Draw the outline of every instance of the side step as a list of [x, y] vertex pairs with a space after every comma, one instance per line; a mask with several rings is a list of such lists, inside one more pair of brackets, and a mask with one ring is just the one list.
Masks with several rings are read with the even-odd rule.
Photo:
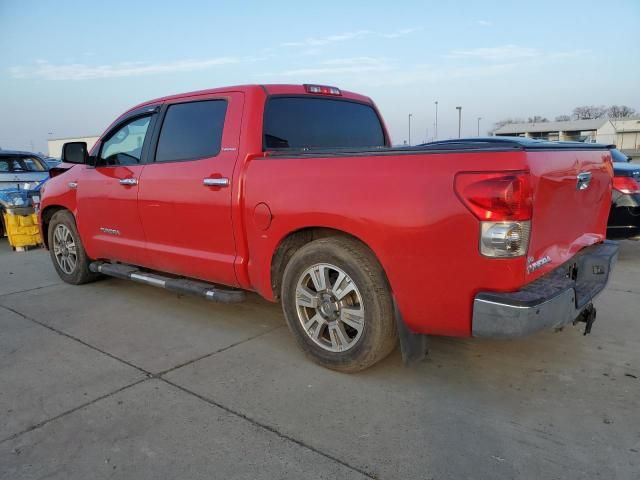
[[200, 296], [210, 300], [225, 303], [238, 303], [245, 300], [246, 293], [242, 290], [222, 288], [213, 284], [203, 282], [184, 278], [175, 278], [163, 276], [161, 274], [143, 271], [136, 267], [128, 265], [97, 261], [91, 263], [89, 266], [90, 271], [118, 278], [130, 280], [149, 285], [166, 289], [180, 293]]

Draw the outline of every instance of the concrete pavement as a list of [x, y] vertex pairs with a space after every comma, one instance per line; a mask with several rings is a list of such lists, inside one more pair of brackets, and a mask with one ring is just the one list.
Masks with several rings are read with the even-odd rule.
[[300, 353], [286, 329], [279, 307], [252, 296], [242, 305], [221, 305], [111, 278], [76, 288], [59, 281], [44, 250], [13, 254], [3, 239], [0, 243], [0, 479], [173, 478], [435, 478], [607, 478], [632, 479], [640, 476], [640, 242], [622, 242], [619, 262], [610, 285], [597, 301], [598, 318], [591, 336], [583, 337], [578, 327], [516, 341], [432, 338], [429, 358], [419, 366], [403, 367], [399, 353], [358, 375], [345, 375], [319, 368]]

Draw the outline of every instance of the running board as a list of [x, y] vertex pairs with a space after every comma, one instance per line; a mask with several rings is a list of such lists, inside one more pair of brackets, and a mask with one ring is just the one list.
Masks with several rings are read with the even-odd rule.
[[121, 279], [132, 280], [136, 282], [167, 289], [179, 293], [197, 295], [213, 301], [224, 303], [238, 303], [244, 301], [246, 296], [245, 291], [241, 290], [222, 288], [213, 284], [203, 282], [184, 278], [175, 278], [163, 276], [157, 273], [143, 271], [136, 267], [130, 265], [95, 261], [88, 266], [91, 272], [103, 274]]

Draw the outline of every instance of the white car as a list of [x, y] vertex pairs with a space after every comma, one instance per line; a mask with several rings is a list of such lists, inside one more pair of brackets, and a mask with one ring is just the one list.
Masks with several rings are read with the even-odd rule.
[[49, 167], [45, 161], [37, 155], [29, 152], [24, 152], [0, 150], [0, 190], [12, 188], [30, 189], [36, 184], [49, 176]]

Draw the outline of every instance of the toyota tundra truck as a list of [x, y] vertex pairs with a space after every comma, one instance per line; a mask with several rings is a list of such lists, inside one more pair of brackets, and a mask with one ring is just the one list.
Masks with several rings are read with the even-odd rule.
[[282, 305], [286, 322], [301, 349], [322, 366], [346, 372], [359, 371], [385, 358], [399, 342], [406, 360], [424, 356], [427, 335], [515, 338], [584, 321], [587, 333], [596, 315], [591, 300], [604, 289], [617, 256], [617, 244], [604, 240], [611, 201], [612, 165], [607, 146], [509, 138], [394, 148], [377, 106], [365, 96], [322, 85], [253, 85], [213, 89], [165, 97], [138, 105], [117, 118], [89, 152], [85, 143], [65, 143], [62, 164], [53, 170], [43, 190], [40, 213], [43, 236], [56, 271], [65, 282], [77, 285], [108, 275], [222, 302], [240, 302], [249, 290]]

